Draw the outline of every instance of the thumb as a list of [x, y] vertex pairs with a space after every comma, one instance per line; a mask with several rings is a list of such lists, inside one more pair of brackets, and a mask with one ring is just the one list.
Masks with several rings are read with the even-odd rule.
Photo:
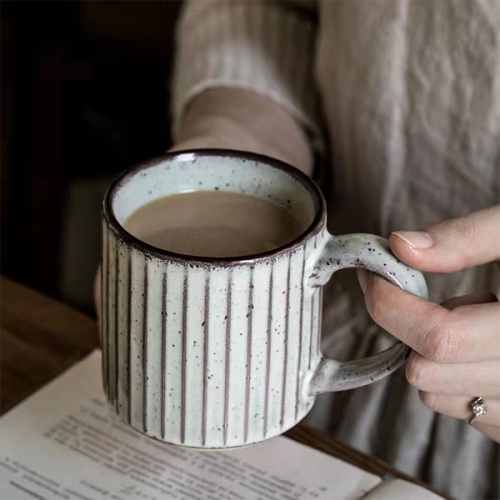
[[398, 231], [391, 234], [390, 241], [391, 249], [396, 256], [408, 264], [423, 271], [443, 273], [453, 272], [483, 264], [500, 259], [500, 205], [476, 212], [464, 217], [446, 221], [430, 227], [421, 231]]

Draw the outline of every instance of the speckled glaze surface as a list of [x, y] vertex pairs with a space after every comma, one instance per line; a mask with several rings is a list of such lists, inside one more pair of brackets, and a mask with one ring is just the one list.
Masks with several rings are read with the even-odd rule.
[[[255, 443], [283, 433], [306, 416], [319, 392], [347, 389], [367, 384], [389, 374], [407, 359], [409, 348], [399, 343], [373, 358], [342, 364], [321, 356], [319, 349], [321, 322], [321, 287], [337, 269], [348, 267], [363, 267], [376, 272], [413, 293], [426, 297], [426, 286], [421, 274], [398, 262], [389, 251], [385, 240], [370, 235], [330, 236], [326, 230], [325, 203], [317, 187], [301, 173], [275, 160], [239, 152], [207, 150], [169, 154], [131, 169], [113, 183], [104, 200], [103, 220], [101, 329], [103, 349], [103, 381], [108, 400], [122, 420], [149, 436], [174, 444], [198, 448], [231, 448]], [[134, 238], [121, 226], [127, 217], [139, 206], [166, 195], [195, 190], [224, 190], [256, 195], [283, 206], [302, 221], [307, 230], [293, 242], [272, 252], [240, 258], [213, 259], [183, 256], [154, 248]]]

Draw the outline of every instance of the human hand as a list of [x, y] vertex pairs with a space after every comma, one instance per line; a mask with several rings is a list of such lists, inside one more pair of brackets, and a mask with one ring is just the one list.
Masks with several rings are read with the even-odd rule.
[[[488, 291], [450, 299], [440, 305], [429, 302], [397, 288], [385, 280], [370, 273], [359, 279], [365, 291], [365, 300], [370, 315], [383, 328], [414, 349], [406, 365], [406, 376], [409, 383], [418, 388], [422, 402], [435, 411], [455, 418], [468, 420], [473, 416], [471, 402], [481, 396], [487, 407], [487, 413], [479, 417], [473, 426], [496, 441], [500, 443], [500, 304], [496, 296]], [[390, 235], [390, 248], [398, 258], [417, 269], [428, 272], [449, 273], [500, 260], [500, 205], [461, 218], [443, 222], [420, 232], [399, 231]]]

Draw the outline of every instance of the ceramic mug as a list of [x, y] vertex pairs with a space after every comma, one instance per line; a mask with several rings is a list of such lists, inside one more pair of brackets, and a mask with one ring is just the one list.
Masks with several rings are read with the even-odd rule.
[[[407, 359], [411, 349], [400, 342], [374, 357], [343, 363], [323, 356], [319, 350], [322, 308], [322, 287], [336, 270], [353, 267], [365, 268], [378, 274], [404, 289], [423, 297], [428, 296], [423, 275], [399, 261], [389, 252], [387, 240], [373, 235], [360, 234], [333, 236], [327, 232], [325, 202], [318, 187], [301, 172], [279, 161], [265, 157], [233, 151], [200, 150], [169, 154], [135, 167], [121, 175], [109, 188], [103, 206], [102, 291], [101, 330], [102, 334], [104, 387], [109, 401], [120, 418], [140, 432], [168, 443], [198, 448], [232, 448], [259, 442], [282, 433], [296, 424], [307, 415], [319, 393], [359, 387], [389, 375]], [[197, 190], [223, 190], [253, 195], [277, 203], [303, 222], [307, 229], [291, 243], [272, 251], [238, 258], [207, 258], [186, 256], [155, 248], [132, 236], [123, 227], [124, 220], [137, 208], [158, 198], [177, 193]]]

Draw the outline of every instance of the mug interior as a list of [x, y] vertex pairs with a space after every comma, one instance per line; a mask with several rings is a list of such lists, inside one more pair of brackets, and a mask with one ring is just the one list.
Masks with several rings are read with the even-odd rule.
[[136, 166], [119, 177], [111, 187], [106, 197], [105, 208], [122, 228], [126, 220], [135, 210], [148, 203], [169, 195], [199, 191], [210, 191], [233, 192], [255, 196], [269, 201], [287, 210], [301, 225], [301, 236], [315, 225], [320, 217], [322, 202], [322, 198], [317, 186], [298, 170], [279, 161], [262, 156], [238, 152], [210, 150], [199, 151], [172, 153]]

